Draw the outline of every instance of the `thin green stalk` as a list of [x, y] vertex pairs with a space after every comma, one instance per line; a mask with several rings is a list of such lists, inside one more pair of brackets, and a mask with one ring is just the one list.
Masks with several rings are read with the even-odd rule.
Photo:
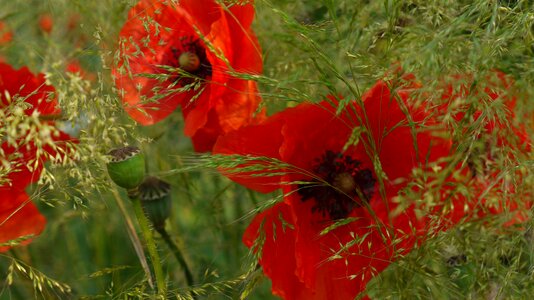
[[155, 242], [153, 238], [152, 232], [149, 226], [149, 223], [143, 211], [142, 207], [141, 202], [138, 196], [134, 196], [136, 197], [131, 198], [134, 208], [135, 213], [139, 223], [141, 231], [145, 240], [149, 254], [151, 258], [154, 271], [154, 275], [155, 275], [158, 293], [161, 295], [166, 295], [166, 286], [159, 255], [157, 251]]
[[[158, 229], [158, 231], [173, 253], [181, 266], [184, 272], [184, 273], [188, 286], [191, 287], [194, 285], [194, 281], [192, 273], [182, 253], [178, 247], [174, 242], [168, 233], [164, 228], [160, 228], [162, 229]], [[193, 299], [196, 299], [196, 295], [192, 292], [191, 293]]]
[[258, 206], [258, 202], [257, 198], [255, 194], [252, 190], [248, 189], [247, 190], [249, 197], [251, 200], [254, 206], [254, 208], [257, 208]]
[[124, 219], [125, 224], [128, 235], [136, 252], [143, 269], [144, 270], [151, 288], [154, 288], [153, 278], [149, 268], [143, 248], [130, 217], [127, 211], [123, 201], [116, 188], [113, 188], [111, 191], [114, 197]]

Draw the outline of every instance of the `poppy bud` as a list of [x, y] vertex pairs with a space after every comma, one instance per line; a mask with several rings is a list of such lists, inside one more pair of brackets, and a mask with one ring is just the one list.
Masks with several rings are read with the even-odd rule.
[[121, 187], [130, 190], [136, 188], [143, 180], [145, 176], [145, 159], [139, 148], [130, 146], [116, 149], [109, 152], [111, 160], [107, 165], [108, 174], [115, 183], [116, 184]]
[[148, 176], [138, 188], [140, 199], [145, 213], [152, 223], [155, 229], [159, 231], [159, 230], [164, 228], [165, 221], [169, 217], [171, 208], [170, 184], [153, 176]]

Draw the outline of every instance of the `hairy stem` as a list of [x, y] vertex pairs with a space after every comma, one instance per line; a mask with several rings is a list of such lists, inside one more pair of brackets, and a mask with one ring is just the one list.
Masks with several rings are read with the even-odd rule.
[[165, 295], [166, 289], [165, 278], [164, 278], [160, 259], [159, 255], [157, 251], [155, 242], [153, 238], [152, 232], [149, 226], [149, 223], [143, 211], [140, 199], [138, 196], [132, 198], [134, 209], [139, 225], [147, 246], [148, 252], [151, 258], [158, 291], [159, 295]]
[[129, 215], [123, 202], [123, 201], [116, 188], [112, 188], [112, 193], [114, 197], [124, 219], [128, 235], [133, 245], [143, 269], [144, 270], [151, 288], [154, 288], [153, 279], [152, 275], [149, 268], [143, 248], [140, 240], [135, 230], [135, 228]]
[[[157, 229], [160, 234], [168, 246], [171, 250], [181, 266], [183, 270], [188, 286], [192, 287], [194, 283], [193, 275], [181, 251], [164, 228], [159, 228], [161, 229]], [[196, 299], [196, 295], [192, 292], [191, 293], [193, 299]]]

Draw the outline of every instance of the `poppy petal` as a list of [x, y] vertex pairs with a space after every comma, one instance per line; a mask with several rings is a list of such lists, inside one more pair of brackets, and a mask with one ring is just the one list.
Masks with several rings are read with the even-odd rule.
[[[15, 189], [6, 190], [0, 186], [0, 192], [1, 196], [0, 203], [0, 243], [5, 243], [23, 236], [32, 235], [39, 235], [43, 230], [47, 221], [44, 216], [40, 214], [36, 207], [31, 201], [25, 192]], [[6, 252], [10, 247], [8, 246], [0, 247], [0, 252]], [[25, 240], [20, 244], [27, 244], [31, 242], [31, 240]]]
[[[254, 157], [267, 157], [276, 159], [280, 159], [280, 155], [279, 150], [283, 142], [282, 131], [284, 124], [283, 120], [279, 118], [273, 117], [260, 125], [254, 125], [241, 128], [237, 131], [232, 131], [225, 135], [220, 137], [213, 148], [213, 154], [242, 155], [248, 155]], [[227, 173], [223, 170], [220, 170], [224, 173], [232, 180], [257, 191], [266, 193], [274, 191], [280, 187], [281, 176], [259, 176], [263, 171], [253, 172]], [[270, 166], [258, 159], [257, 164], [268, 167]], [[246, 167], [245, 164], [240, 167]]]
[[14, 96], [25, 97], [24, 102], [32, 105], [25, 110], [25, 114], [30, 115], [36, 110], [42, 115], [56, 115], [60, 113], [55, 96], [55, 89], [51, 86], [47, 85], [43, 74], [33, 75], [27, 67], [23, 67], [18, 70], [9, 65], [4, 63], [0, 63], [0, 91], [3, 91], [0, 97], [2, 107], [7, 106], [12, 101]]

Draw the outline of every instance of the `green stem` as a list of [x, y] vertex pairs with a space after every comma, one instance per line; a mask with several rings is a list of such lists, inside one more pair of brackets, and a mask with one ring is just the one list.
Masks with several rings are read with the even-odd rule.
[[251, 200], [254, 206], [254, 208], [258, 208], [258, 202], [257, 198], [255, 194], [256, 193], [249, 189], [247, 189], [247, 190], [249, 197]]
[[157, 251], [155, 242], [147, 219], [143, 211], [140, 199], [137, 195], [131, 199], [133, 203], [135, 213], [138, 220], [139, 225], [147, 246], [148, 252], [151, 258], [155, 276], [156, 280], [157, 288], [159, 295], [166, 295], [166, 286], [159, 255]]
[[131, 241], [135, 251], [136, 252], [142, 267], [147, 277], [150, 288], [154, 288], [153, 277], [150, 270], [142, 244], [135, 229], [135, 227], [120, 195], [116, 188], [113, 188], [111, 191], [113, 195], [120, 210], [126, 225], [126, 229]]
[[[158, 231], [173, 253], [181, 266], [184, 272], [184, 273], [188, 286], [192, 287], [194, 284], [193, 276], [187, 263], [182, 253], [178, 247], [174, 242], [168, 233], [164, 228], [160, 228], [162, 229], [157, 229]], [[192, 292], [191, 293], [193, 299], [196, 299], [196, 295]]]

